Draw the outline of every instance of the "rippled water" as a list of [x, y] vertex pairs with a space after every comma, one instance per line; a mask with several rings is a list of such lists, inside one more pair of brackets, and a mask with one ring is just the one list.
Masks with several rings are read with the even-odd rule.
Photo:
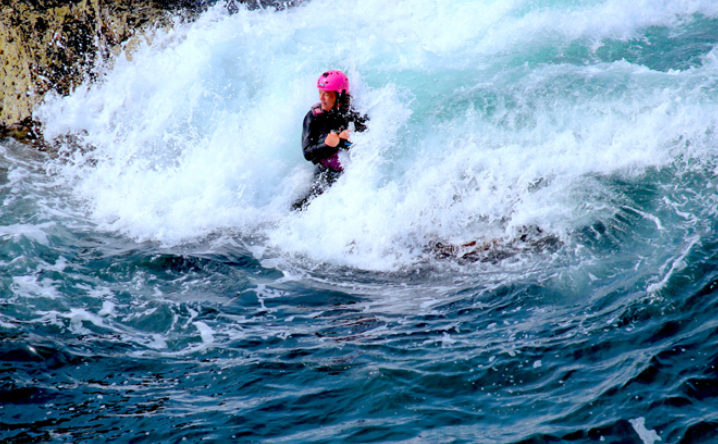
[[[103, 82], [83, 86], [68, 98], [49, 98], [36, 115], [60, 147], [58, 155], [46, 155], [8, 140], [0, 142], [0, 218], [0, 439], [9, 442], [397, 442], [464, 443], [718, 443], [718, 297], [717, 236], [718, 5], [707, 1], [441, 1], [315, 0], [281, 11], [211, 9], [193, 24], [179, 24], [107, 66], [98, 67]], [[309, 187], [313, 168], [303, 160], [299, 144], [302, 116], [316, 100], [316, 75], [332, 67], [349, 73], [357, 108], [371, 116], [369, 132], [355, 135], [343, 178], [304, 212], [290, 212], [290, 204]]]

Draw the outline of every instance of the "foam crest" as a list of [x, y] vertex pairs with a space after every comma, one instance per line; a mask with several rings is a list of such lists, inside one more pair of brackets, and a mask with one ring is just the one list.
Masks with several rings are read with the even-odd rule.
[[[529, 225], [563, 237], [588, 219], [600, 219], [608, 205], [596, 177], [640, 174], [669, 165], [677, 158], [713, 158], [716, 107], [705, 95], [714, 96], [715, 53], [704, 54], [702, 65], [683, 71], [658, 72], [632, 62], [596, 58], [600, 48], [614, 40], [640, 39], [648, 27], [676, 27], [700, 17], [718, 17], [718, 6], [709, 1], [563, 2], [540, 8], [528, 1], [443, 2], [426, 0], [412, 3], [371, 0], [335, 2], [317, 0], [280, 12], [242, 10], [230, 16], [218, 5], [192, 24], [176, 24], [172, 30], [158, 32], [128, 58], [119, 56], [100, 84], [82, 86], [71, 97], [50, 99], [38, 113], [49, 136], [78, 135], [86, 150], [71, 149], [71, 160], [54, 166], [91, 205], [92, 216], [100, 226], [139, 239], [174, 244], [196, 240], [212, 232], [225, 230], [259, 238], [275, 250], [335, 264], [372, 269], [394, 269], [423, 260], [432, 243], [507, 240]], [[290, 213], [289, 206], [309, 188], [313, 167], [303, 159], [299, 145], [303, 115], [316, 100], [315, 76], [332, 67], [348, 72], [357, 108], [371, 117], [369, 132], [355, 135], [353, 149], [343, 158], [348, 170], [338, 183], [301, 213]], [[584, 58], [568, 57], [555, 48], [570, 50]]]

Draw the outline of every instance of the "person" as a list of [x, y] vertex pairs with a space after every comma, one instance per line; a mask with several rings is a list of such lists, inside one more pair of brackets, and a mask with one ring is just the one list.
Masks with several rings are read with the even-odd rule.
[[304, 209], [312, 199], [326, 191], [341, 175], [344, 171], [339, 159], [339, 150], [348, 150], [351, 146], [350, 137], [352, 129], [361, 133], [367, 129], [366, 122], [369, 117], [360, 115], [351, 107], [351, 96], [349, 92], [349, 80], [343, 72], [336, 70], [331, 70], [321, 74], [317, 82], [320, 102], [314, 105], [306, 115], [303, 122], [302, 146], [305, 159], [316, 165], [313, 186], [308, 194], [294, 203], [292, 209]]

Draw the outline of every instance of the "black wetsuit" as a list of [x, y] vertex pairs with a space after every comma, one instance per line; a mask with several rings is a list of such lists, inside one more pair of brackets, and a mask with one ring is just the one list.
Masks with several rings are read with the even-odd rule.
[[344, 112], [336, 109], [325, 111], [317, 104], [305, 116], [303, 125], [302, 146], [305, 159], [316, 164], [321, 168], [341, 172], [342, 168], [338, 160], [334, 161], [340, 149], [348, 149], [351, 145], [348, 141], [341, 139], [337, 147], [327, 146], [324, 142], [327, 135], [332, 132], [339, 133], [349, 128], [350, 122], [354, 123], [355, 131], [360, 132], [366, 130], [366, 118], [353, 111]]
[[353, 110], [343, 111], [336, 109], [325, 111], [317, 103], [307, 114], [304, 119], [303, 125], [302, 146], [305, 159], [314, 163], [317, 167], [315, 174], [315, 182], [308, 195], [294, 203], [293, 209], [303, 209], [311, 199], [321, 194], [338, 179], [343, 171], [338, 155], [339, 149], [350, 149], [351, 143], [341, 138], [338, 147], [327, 146], [324, 142], [328, 134], [332, 132], [339, 133], [349, 128], [350, 123], [354, 123], [354, 130], [361, 133], [367, 129], [366, 125], [367, 117], [360, 115]]

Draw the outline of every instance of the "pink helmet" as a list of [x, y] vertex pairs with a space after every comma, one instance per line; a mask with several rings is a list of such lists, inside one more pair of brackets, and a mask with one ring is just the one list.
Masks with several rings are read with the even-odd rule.
[[349, 91], [349, 81], [347, 77], [343, 72], [336, 70], [331, 70], [323, 73], [319, 78], [317, 82], [317, 88], [320, 90], [329, 91], [333, 91], [339, 94], [348, 93]]

